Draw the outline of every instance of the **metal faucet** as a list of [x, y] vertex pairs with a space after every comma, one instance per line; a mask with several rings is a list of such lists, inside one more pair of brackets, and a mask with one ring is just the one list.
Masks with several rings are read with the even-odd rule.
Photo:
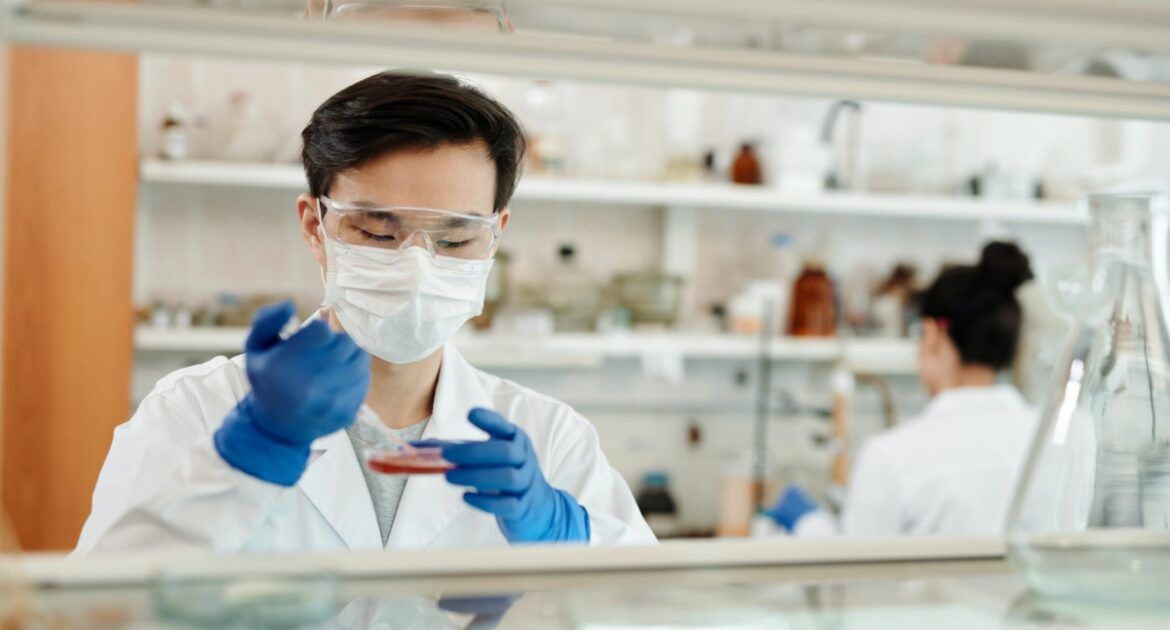
[[[841, 100], [833, 103], [829, 108], [824, 118], [821, 131], [821, 142], [830, 148], [831, 156], [830, 168], [825, 178], [824, 186], [828, 190], [853, 190], [860, 187], [859, 163], [860, 141], [860, 118], [861, 106], [859, 102], [851, 100]], [[838, 120], [843, 109], [852, 113], [847, 117], [844, 142], [835, 141]]]

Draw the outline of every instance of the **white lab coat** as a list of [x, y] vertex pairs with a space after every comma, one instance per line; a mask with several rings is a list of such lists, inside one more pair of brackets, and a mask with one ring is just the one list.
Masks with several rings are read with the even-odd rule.
[[[286, 488], [256, 479], [231, 467], [219, 456], [210, 439], [227, 414], [249, 390], [242, 355], [229, 360], [223, 357], [170, 374], [157, 384], [129, 421], [118, 427], [94, 492], [92, 509], [75, 552], [164, 549], [203, 549], [224, 552], [291, 552], [382, 549], [383, 545], [369, 493], [351, 443], [343, 431], [315, 440], [308, 469], [294, 487]], [[589, 512], [592, 545], [655, 543], [625, 481], [608, 465], [594, 427], [567, 405], [473, 368], [450, 344], [444, 352], [432, 416], [423, 437], [448, 440], [485, 439], [486, 435], [466, 420], [467, 411], [478, 406], [493, 408], [528, 432], [544, 474], [551, 484], [572, 494]], [[441, 475], [413, 476], [406, 485], [386, 548], [494, 546], [507, 544], [494, 517], [469, 507], [461, 498], [466, 489], [448, 484]]]
[[[906, 535], [988, 535], [1002, 533], [1018, 480], [1037, 426], [1037, 415], [1015, 388], [1006, 384], [989, 387], [957, 388], [939, 393], [919, 416], [866, 442], [854, 466], [839, 525], [840, 534], [863, 537]], [[794, 532], [798, 537], [833, 534], [837, 526], [821, 512], [801, 519]]]

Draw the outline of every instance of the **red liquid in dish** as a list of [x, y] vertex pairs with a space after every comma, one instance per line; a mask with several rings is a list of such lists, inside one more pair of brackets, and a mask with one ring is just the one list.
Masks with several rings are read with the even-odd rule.
[[415, 461], [407, 459], [399, 460], [387, 460], [369, 459], [368, 463], [370, 470], [383, 474], [439, 474], [455, 468], [450, 463], [442, 461], [435, 462], [425, 461]]
[[408, 450], [400, 448], [389, 448], [376, 450], [367, 454], [367, 461], [370, 469], [378, 473], [394, 475], [403, 474], [438, 474], [454, 468], [452, 464], [442, 458], [442, 451], [438, 448], [423, 448]]

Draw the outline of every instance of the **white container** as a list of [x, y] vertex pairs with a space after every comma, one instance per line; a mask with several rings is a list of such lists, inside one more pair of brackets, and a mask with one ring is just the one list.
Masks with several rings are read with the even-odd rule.
[[732, 298], [728, 310], [730, 332], [738, 334], [758, 334], [763, 330], [768, 314], [771, 313], [771, 325], [769, 329], [771, 334], [777, 334], [782, 328], [782, 314], [786, 313], [787, 291], [776, 279], [757, 279], [748, 281], [743, 291]]

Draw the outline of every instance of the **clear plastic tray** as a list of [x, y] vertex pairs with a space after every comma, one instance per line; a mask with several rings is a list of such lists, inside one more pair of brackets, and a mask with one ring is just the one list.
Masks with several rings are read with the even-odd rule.
[[442, 448], [437, 446], [422, 446], [414, 447], [392, 446], [386, 446], [371, 449], [366, 452], [366, 460], [370, 470], [381, 474], [398, 475], [440, 474], [453, 469], [454, 465], [442, 458]]

